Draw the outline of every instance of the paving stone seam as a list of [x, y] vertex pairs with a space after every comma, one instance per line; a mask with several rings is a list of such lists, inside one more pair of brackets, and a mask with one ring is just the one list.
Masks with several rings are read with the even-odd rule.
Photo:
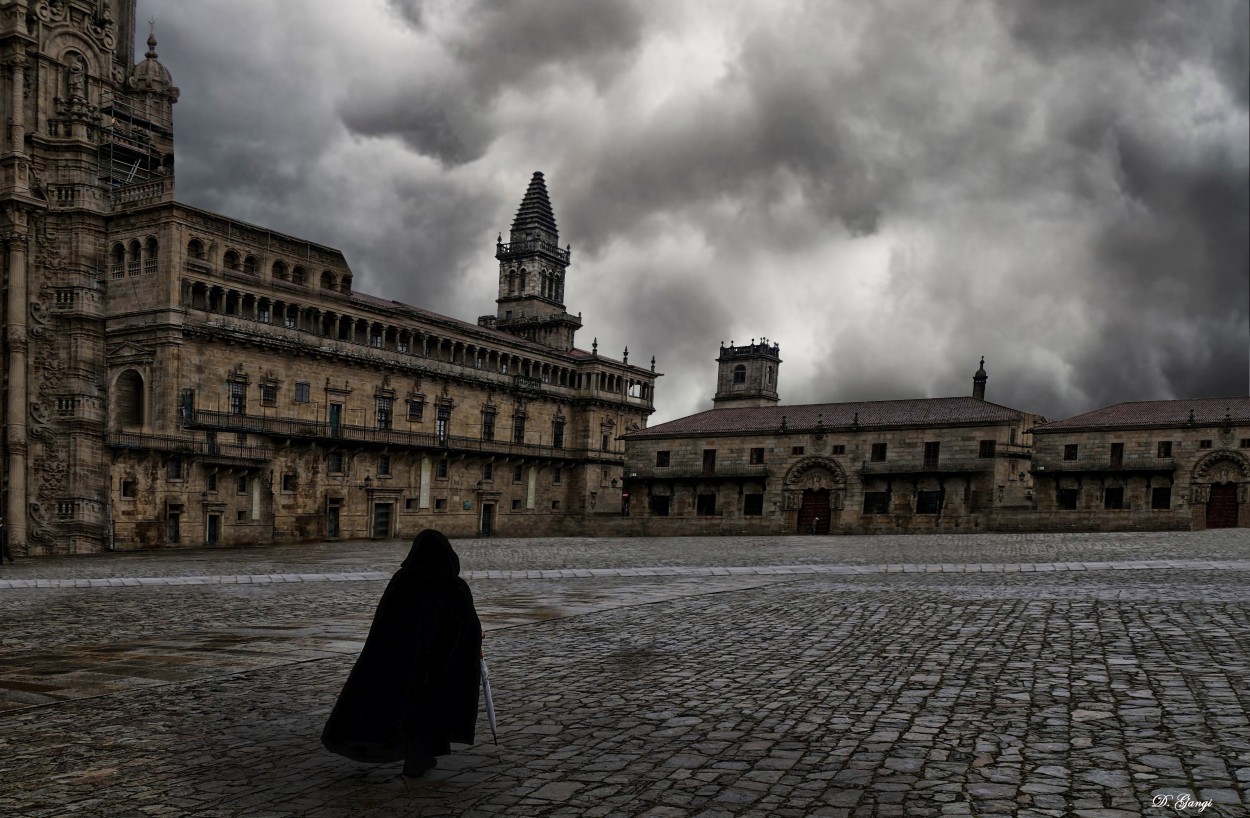
[[[1030, 563], [936, 563], [855, 565], [839, 564], [774, 565], [762, 566], [594, 568], [525, 570], [472, 570], [461, 573], [465, 579], [563, 579], [593, 577], [639, 578], [644, 577], [699, 577], [757, 575], [763, 576], [824, 574], [850, 575], [908, 573], [913, 574], [996, 574], [1022, 572], [1042, 572], [1049, 573], [1130, 570], [1205, 570], [1250, 571], [1250, 560], [1221, 561], [1201, 559], [1165, 562], [1145, 561]], [[111, 588], [151, 586], [307, 583], [311, 582], [378, 581], [390, 579], [390, 572], [354, 572], [335, 573], [175, 576], [131, 578], [134, 584], [121, 584], [114, 578], [0, 579], [0, 590], [76, 588]]]

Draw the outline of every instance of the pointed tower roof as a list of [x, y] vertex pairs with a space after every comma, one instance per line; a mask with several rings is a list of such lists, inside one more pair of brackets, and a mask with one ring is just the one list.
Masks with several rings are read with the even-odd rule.
[[534, 172], [526, 192], [511, 227], [511, 231], [522, 231], [536, 227], [547, 230], [554, 234], [558, 232], [553, 210], [550, 201], [542, 172]]

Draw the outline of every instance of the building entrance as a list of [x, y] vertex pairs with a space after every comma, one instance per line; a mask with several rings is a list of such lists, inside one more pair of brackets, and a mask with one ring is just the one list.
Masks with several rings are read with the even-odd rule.
[[372, 537], [376, 539], [385, 539], [390, 537], [391, 531], [392, 504], [386, 503], [376, 503], [374, 507], [372, 533]]
[[1236, 527], [1238, 523], [1237, 485], [1233, 483], [1211, 484], [1206, 514], [1206, 528], [1215, 528]]
[[801, 505], [799, 510], [797, 532], [801, 534], [828, 534], [830, 530], [830, 489], [808, 489], [803, 491]]

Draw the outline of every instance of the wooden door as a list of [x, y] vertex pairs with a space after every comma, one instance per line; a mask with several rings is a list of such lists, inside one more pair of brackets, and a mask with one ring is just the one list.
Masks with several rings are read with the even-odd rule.
[[797, 533], [804, 534], [828, 534], [830, 530], [831, 509], [829, 489], [808, 490], [803, 491], [801, 506], [799, 510]]
[[1237, 484], [1231, 483], [1213, 484], [1210, 489], [1209, 499], [1207, 504], [1206, 523], [1208, 528], [1236, 527], [1238, 522]]

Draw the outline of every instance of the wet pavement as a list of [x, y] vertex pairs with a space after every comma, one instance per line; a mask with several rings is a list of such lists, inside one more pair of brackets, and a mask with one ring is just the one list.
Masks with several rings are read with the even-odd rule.
[[31, 816], [319, 816], [481, 815], [814, 816], [1246, 816], [1250, 809], [1250, 534], [1235, 530], [1198, 533], [455, 541], [484, 623], [501, 730], [497, 747], [481, 718], [478, 745], [461, 748], [420, 781], [404, 781], [397, 767], [356, 764], [323, 751], [318, 734], [363, 639], [384, 584], [407, 551], [407, 544], [365, 542], [26, 560], [0, 567], [0, 814]]

